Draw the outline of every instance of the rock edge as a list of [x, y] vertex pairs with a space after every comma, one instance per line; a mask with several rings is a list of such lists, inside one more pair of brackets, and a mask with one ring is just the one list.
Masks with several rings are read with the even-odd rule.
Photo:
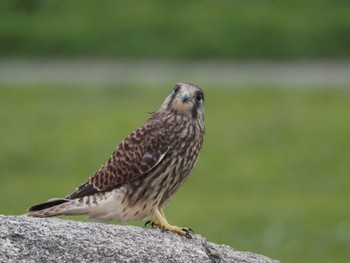
[[157, 229], [150, 229], [131, 226], [126, 226], [87, 222], [83, 222], [53, 218], [32, 218], [24, 216], [6, 216], [0, 215], [0, 262], [170, 262], [211, 262], [262, 263], [279, 262], [263, 256], [247, 252], [239, 252], [228, 246], [215, 244], [198, 235], [192, 235], [194, 239], [187, 239], [176, 234], [168, 232], [162, 232]]

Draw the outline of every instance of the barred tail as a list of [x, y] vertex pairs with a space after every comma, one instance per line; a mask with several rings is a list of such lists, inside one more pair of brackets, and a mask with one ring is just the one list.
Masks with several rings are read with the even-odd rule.
[[49, 217], [61, 215], [78, 215], [87, 214], [88, 212], [88, 208], [84, 205], [83, 205], [76, 199], [60, 199], [56, 198], [58, 199], [51, 199], [46, 202], [33, 206], [28, 209], [29, 213], [25, 214], [28, 216], [33, 217]]

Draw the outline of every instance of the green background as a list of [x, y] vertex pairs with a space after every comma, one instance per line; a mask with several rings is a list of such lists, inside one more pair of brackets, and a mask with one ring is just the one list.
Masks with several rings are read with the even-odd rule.
[[[260, 253], [283, 262], [346, 262], [350, 256], [350, 212], [349, 208], [350, 162], [350, 93], [347, 86], [338, 87], [331, 84], [293, 87], [281, 85], [208, 85], [199, 78], [194, 80], [204, 89], [207, 132], [199, 160], [190, 177], [165, 210], [169, 223], [192, 228], [210, 241], [229, 245], [238, 250]], [[316, 61], [348, 61], [350, 54], [350, 1], [307, 0], [303, 1], [109, 1], [2, 0], [0, 4], [0, 58], [5, 59], [75, 59], [88, 58], [89, 63], [95, 59], [150, 60], [158, 60], [190, 62], [231, 61], [281, 60], [285, 62], [312, 59]], [[92, 85], [39, 83], [15, 85], [0, 80], [0, 214], [23, 214], [29, 206], [54, 197], [63, 197], [71, 192], [97, 170], [108, 158], [120, 141], [149, 117], [148, 113], [157, 109], [172, 89], [175, 83], [149, 85], [103, 84]], [[132, 222], [140, 227], [145, 221]], [[74, 219], [85, 220], [83, 216]]]
[[[350, 252], [349, 170], [350, 138], [349, 108], [350, 92], [342, 90], [286, 90], [250, 87], [234, 90], [223, 87], [206, 90], [206, 121], [207, 131], [203, 148], [198, 162], [189, 179], [165, 210], [170, 223], [192, 227], [199, 234], [214, 242], [228, 244], [240, 250], [257, 252], [288, 262], [346, 262]], [[148, 118], [150, 112], [156, 109], [171, 89], [143, 87], [84, 89], [80, 87], [30, 87], [24, 88], [2, 87], [0, 102], [1, 125], [0, 134], [0, 161], [1, 173], [0, 210], [6, 214], [23, 214], [29, 206], [53, 197], [63, 197], [71, 192], [97, 170], [107, 159], [114, 149], [127, 134]], [[141, 226], [144, 222], [135, 223]]]
[[221, 59], [236, 58], [247, 59], [266, 58], [270, 59], [297, 58], [337, 58], [341, 59], [350, 57], [350, 2], [346, 0], [288, 0], [280, 1], [264, 0], [188, 1], [159, 0], [155, 1], [79, 0], [66, 1], [48, 0], [2, 0], [0, 4], [0, 56], [7, 56], [88, 56], [103, 57], [196, 59], [209, 58]]

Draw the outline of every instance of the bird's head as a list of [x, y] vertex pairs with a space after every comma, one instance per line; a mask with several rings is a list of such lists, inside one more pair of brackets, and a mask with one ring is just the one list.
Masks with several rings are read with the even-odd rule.
[[173, 111], [178, 114], [179, 114], [194, 118], [199, 118], [197, 117], [203, 118], [204, 114], [204, 95], [202, 90], [195, 84], [191, 82], [181, 82], [176, 84], [172, 92], [166, 99], [163, 104], [161, 108], [162, 109]]

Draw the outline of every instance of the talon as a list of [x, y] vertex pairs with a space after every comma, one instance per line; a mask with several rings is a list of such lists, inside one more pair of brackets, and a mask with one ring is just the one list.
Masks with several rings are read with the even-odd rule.
[[187, 232], [185, 236], [187, 239], [192, 239], [192, 236]]
[[145, 222], [144, 227], [148, 228], [147, 227], [147, 225], [151, 224], [152, 222], [152, 229], [153, 227], [153, 221], [149, 220]]
[[194, 234], [194, 233], [193, 229], [189, 228], [182, 228], [182, 230], [188, 234], [190, 233]]

